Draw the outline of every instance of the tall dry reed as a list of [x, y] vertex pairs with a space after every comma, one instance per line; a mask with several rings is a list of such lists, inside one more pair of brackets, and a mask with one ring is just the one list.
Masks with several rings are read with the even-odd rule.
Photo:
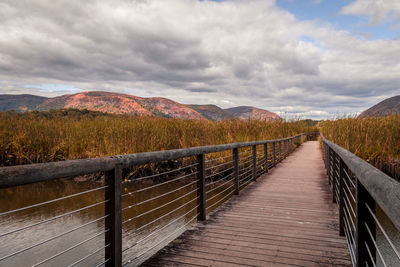
[[182, 148], [206, 145], [212, 145], [236, 142], [280, 138], [294, 135], [302, 132], [315, 131], [315, 127], [308, 126], [305, 122], [297, 121], [293, 122], [277, 121], [272, 122], [251, 120], [231, 120], [216, 122], [204, 120], [191, 120], [164, 118], [103, 114], [96, 112], [70, 110], [68, 111], [34, 112], [24, 113], [4, 112], [0, 113], [0, 162], [1, 166], [45, 162], [69, 159], [85, 158]]
[[393, 177], [400, 177], [400, 170], [399, 166], [400, 158], [400, 114], [396, 115], [391, 115], [383, 117], [353, 118], [343, 118], [335, 120], [321, 122], [319, 125], [322, 132], [326, 138], [356, 154], [358, 156], [370, 162]]

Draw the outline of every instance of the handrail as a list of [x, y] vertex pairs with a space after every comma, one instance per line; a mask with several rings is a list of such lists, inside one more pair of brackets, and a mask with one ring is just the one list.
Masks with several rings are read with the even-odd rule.
[[[212, 146], [207, 146], [97, 158], [72, 160], [56, 162], [5, 167], [0, 168], [0, 188], [7, 188], [20, 185], [83, 175], [101, 172], [105, 172], [104, 184], [93, 189], [58, 197], [28, 206], [4, 212], [0, 215], [7, 215], [76, 197], [87, 193], [104, 191], [104, 200], [88, 204], [73, 210], [5, 232], [0, 234], [0, 238], [9, 236], [35, 227], [44, 223], [94, 207], [104, 206], [104, 215], [96, 220], [104, 220], [104, 228], [99, 235], [105, 234], [104, 246], [79, 259], [73, 259], [73, 264], [81, 262], [101, 250], [105, 249], [103, 265], [108, 266], [123, 266], [122, 255], [127, 249], [135, 247], [137, 243], [148, 239], [165, 230], [173, 223], [194, 215], [192, 219], [184, 224], [185, 226], [195, 218], [199, 221], [204, 221], [209, 214], [234, 195], [238, 195], [243, 188], [279, 163], [299, 145], [311, 137], [315, 137], [316, 133], [303, 133], [295, 136], [281, 139], [236, 143]], [[138, 167], [151, 163], [187, 158], [190, 157], [189, 162], [173, 170], [166, 170], [158, 174], [151, 173], [146, 176], [133, 178], [124, 176], [123, 168]], [[21, 251], [28, 251], [34, 246], [28, 246], [16, 251], [11, 251], [4, 256], [0, 256], [0, 264], [5, 260], [12, 260], [14, 256]], [[65, 250], [48, 257], [44, 261], [55, 260], [60, 255], [93, 239], [88, 239], [80, 242]], [[219, 157], [214, 161], [206, 160], [206, 155], [223, 151], [231, 155]], [[65, 236], [64, 232], [59, 234], [42, 238], [37, 244], [44, 244], [49, 240], [55, 240]], [[139, 240], [127, 246], [127, 236], [134, 235], [146, 235]], [[164, 187], [167, 192], [156, 195], [148, 194], [156, 187]], [[65, 233], [69, 233], [75, 229], [80, 229], [93, 221], [89, 221], [79, 226], [66, 230]], [[240, 148], [248, 148], [248, 158], [239, 152]], [[130, 260], [135, 260], [154, 248], [157, 244]], [[162, 240], [166, 240], [186, 227], [181, 227]], [[161, 198], [172, 193], [176, 194], [173, 200]], [[150, 233], [146, 233], [148, 226], [156, 226]], [[156, 177], [151, 183], [140, 183], [144, 180], [148, 181]], [[152, 202], [145, 210], [142, 204]], [[257, 153], [257, 148], [262, 147], [263, 153]], [[122, 224], [126, 233], [122, 234]], [[142, 207], [136, 211], [133, 207]], [[135, 188], [136, 184], [140, 184], [139, 188]], [[243, 161], [245, 165], [239, 164]]]
[[400, 218], [399, 214], [400, 208], [400, 183], [395, 180], [370, 164], [347, 150], [324, 138], [322, 134], [321, 135], [322, 140], [332, 149], [337, 153], [351, 171], [357, 178], [396, 226], [400, 231]]
[[203, 154], [219, 152], [232, 149], [285, 141], [305, 135], [306, 134], [300, 134], [295, 136], [286, 138], [279, 139], [236, 143], [208, 146], [202, 146], [189, 148], [161, 151], [139, 153], [106, 157], [70, 160], [55, 162], [22, 165], [3, 167], [0, 168], [0, 188], [4, 188], [55, 179], [84, 175], [104, 171], [111, 171], [116, 165], [120, 164], [124, 167], [135, 165], [139, 165], [156, 162], [171, 160]]
[[[382, 262], [383, 266], [387, 266], [388, 262], [397, 266], [400, 262], [400, 253], [387, 231], [390, 231], [392, 235], [400, 235], [400, 183], [352, 153], [328, 140], [321, 134], [323, 153], [323, 157], [332, 191], [332, 201], [338, 204], [339, 212], [339, 235], [346, 236], [353, 265], [354, 266], [375, 266], [378, 261]], [[378, 207], [382, 210], [394, 226], [387, 225], [387, 229], [384, 228], [381, 220], [388, 220], [383, 217], [379, 218], [377, 211]], [[386, 246], [385, 253], [380, 250], [380, 245]]]

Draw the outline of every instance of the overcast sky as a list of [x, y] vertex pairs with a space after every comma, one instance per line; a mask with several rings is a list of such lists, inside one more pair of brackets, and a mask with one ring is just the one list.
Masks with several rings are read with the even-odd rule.
[[215, 104], [223, 108], [242, 105], [249, 105], [270, 110], [286, 117], [326, 118], [359, 112], [388, 97], [400, 94], [400, 0], [236, 0], [214, 1], [184, 0], [95, 0], [76, 1], [30, 0], [2, 0], [0, 4], [0, 94], [19, 94], [26, 93], [49, 96], [92, 90], [105, 90], [147, 97], [156, 96], [166, 97], [182, 103]]

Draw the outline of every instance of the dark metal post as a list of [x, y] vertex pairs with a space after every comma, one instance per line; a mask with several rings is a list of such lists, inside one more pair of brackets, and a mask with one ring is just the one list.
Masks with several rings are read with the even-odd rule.
[[108, 201], [105, 205], [105, 214], [109, 215], [105, 220], [105, 227], [107, 231], [105, 235], [105, 245], [109, 245], [105, 250], [105, 258], [106, 262], [105, 266], [109, 267], [114, 266], [122, 266], [122, 210], [121, 206], [122, 178], [122, 167], [119, 163], [113, 170], [106, 172], [105, 179], [106, 184], [109, 185], [109, 188], [105, 190], [105, 196]]
[[340, 158], [339, 163], [339, 198], [338, 202], [339, 206], [339, 234], [340, 236], [344, 236], [345, 235], [344, 230], [344, 175], [345, 177], [344, 169], [345, 165], [342, 159], [343, 158]]
[[329, 185], [331, 185], [331, 179], [330, 172], [331, 174], [330, 170], [331, 162], [330, 154], [330, 150], [331, 150], [329, 146], [328, 147], [328, 152], [327, 150], [328, 154], [328, 159], [327, 163], [328, 161], [327, 172]]
[[268, 164], [269, 166], [268, 161], [268, 143], [266, 143], [265, 145], [264, 143], [264, 148], [265, 164], [265, 172], [268, 173]]
[[252, 154], [253, 172], [252, 170], [253, 174], [253, 180], [256, 181], [257, 177], [256, 167], [257, 161], [257, 154], [256, 145], [253, 145], [252, 148]]
[[281, 159], [282, 155], [281, 157], [282, 152], [281, 149], [282, 151], [281, 146], [281, 141], [278, 141], [278, 148], [279, 156], [278, 161], [280, 164], [282, 157]]
[[234, 148], [233, 150], [233, 154], [234, 172], [234, 183], [235, 189], [234, 194], [237, 195], [239, 194], [239, 155], [238, 148]]
[[283, 159], [287, 158], [286, 157], [286, 140], [283, 140]]
[[362, 185], [357, 178], [356, 201], [357, 199], [356, 214], [356, 267], [363, 267], [367, 266], [366, 262], [370, 263], [370, 257], [367, 249], [367, 245], [374, 261], [374, 264], [368, 264], [368, 266], [375, 266], [376, 260], [376, 250], [369, 233], [367, 227], [367, 225], [375, 241], [376, 239], [376, 229], [375, 222], [368, 210], [367, 204], [375, 215], [375, 202], [363, 185]]
[[337, 183], [337, 172], [335, 172], [339, 170], [336, 170], [336, 152], [332, 151], [333, 152], [332, 155], [332, 203], [336, 203], [336, 199]]
[[198, 156], [197, 154], [198, 168], [198, 174], [197, 193], [198, 201], [197, 199], [198, 209], [198, 221], [205, 221], [206, 219], [206, 202], [205, 181], [205, 154], [199, 154]]
[[274, 168], [276, 165], [276, 142], [271, 143], [273, 144], [272, 146], [273, 164]]

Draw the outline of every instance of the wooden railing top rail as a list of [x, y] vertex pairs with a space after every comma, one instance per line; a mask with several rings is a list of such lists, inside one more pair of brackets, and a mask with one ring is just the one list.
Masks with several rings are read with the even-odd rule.
[[3, 167], [0, 170], [0, 188], [4, 188], [49, 180], [84, 175], [104, 171], [110, 171], [118, 164], [122, 164], [123, 167], [145, 164], [153, 162], [157, 162], [199, 155], [205, 153], [212, 153], [244, 147], [284, 141], [313, 133], [303, 133], [298, 135], [286, 138], [279, 139], [236, 143], [208, 146], [204, 146], [180, 149], [132, 154], [115, 156], [85, 159], [70, 160], [54, 162]]
[[397, 228], [400, 231], [400, 218], [399, 214], [400, 208], [400, 183], [349, 151], [339, 146], [328, 140], [321, 134], [322, 140], [332, 149], [336, 152], [369, 193], [379, 205]]

